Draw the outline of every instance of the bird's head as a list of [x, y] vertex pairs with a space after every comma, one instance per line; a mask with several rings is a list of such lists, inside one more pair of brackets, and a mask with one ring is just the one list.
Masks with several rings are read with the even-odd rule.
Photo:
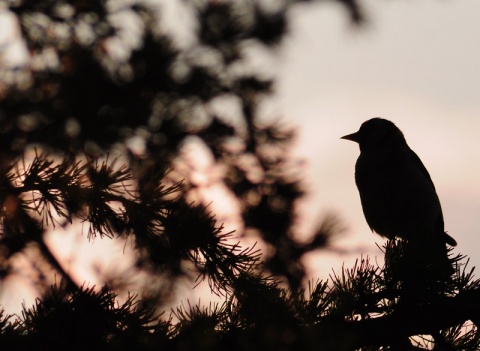
[[350, 140], [358, 143], [361, 151], [387, 147], [387, 146], [392, 145], [405, 144], [406, 142], [402, 132], [400, 130], [395, 124], [388, 120], [381, 118], [373, 118], [363, 123], [357, 132], [344, 136], [340, 139]]

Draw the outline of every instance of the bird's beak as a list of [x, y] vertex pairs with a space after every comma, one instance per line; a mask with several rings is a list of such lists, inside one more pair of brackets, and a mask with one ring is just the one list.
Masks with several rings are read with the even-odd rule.
[[341, 139], [344, 139], [356, 142], [358, 143], [359, 142], [359, 138], [357, 137], [359, 137], [358, 132], [357, 132], [341, 137]]

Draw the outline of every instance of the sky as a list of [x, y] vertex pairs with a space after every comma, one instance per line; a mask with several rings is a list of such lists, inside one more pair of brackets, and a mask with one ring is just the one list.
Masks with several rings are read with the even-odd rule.
[[[277, 89], [276, 97], [277, 109], [287, 122], [297, 128], [298, 136], [294, 151], [295, 156], [304, 159], [306, 197], [299, 210], [299, 217], [306, 233], [327, 213], [335, 213], [347, 230], [333, 239], [330, 249], [310, 254], [305, 261], [309, 278], [326, 278], [333, 270], [338, 271], [344, 262], [347, 268], [358, 258], [369, 256], [381, 264], [383, 255], [377, 245], [382, 245], [384, 240], [371, 233], [364, 219], [354, 179], [354, 165], [359, 153], [358, 145], [339, 138], [358, 130], [361, 123], [373, 117], [383, 117], [391, 120], [403, 131], [410, 146], [418, 154], [429, 171], [434, 182], [443, 207], [446, 229], [459, 243], [454, 252], [468, 255], [472, 266], [480, 266], [480, 257], [477, 253], [480, 243], [476, 230], [480, 223], [480, 140], [480, 44], [480, 0], [425, 0], [421, 2], [402, 0], [361, 0], [368, 22], [358, 29], [349, 22], [345, 9], [333, 1], [296, 6], [291, 15], [291, 31], [281, 48], [278, 56]], [[58, 253], [70, 261], [72, 273], [89, 278], [90, 284], [100, 284], [99, 266], [104, 272], [118, 268], [117, 261], [104, 253], [108, 250], [104, 241], [89, 242], [57, 233], [49, 238], [51, 245], [69, 249]], [[33, 302], [34, 292], [25, 287], [21, 295], [18, 289], [20, 276], [13, 276], [4, 284], [0, 304], [17, 305], [23, 301]], [[96, 253], [95, 265], [89, 265], [82, 260], [85, 252]], [[123, 258], [124, 243], [115, 243], [114, 251]], [[189, 297], [194, 301], [205, 292], [198, 289]]]
[[278, 91], [279, 109], [287, 121], [297, 126], [298, 138], [294, 154], [306, 160], [306, 182], [309, 193], [303, 206], [305, 222], [311, 225], [325, 212], [336, 213], [348, 229], [333, 242], [333, 252], [322, 252], [309, 259], [310, 275], [315, 276], [329, 274], [332, 266], [337, 271], [345, 260], [347, 266], [362, 254], [381, 259], [382, 255], [376, 245], [385, 241], [371, 232], [364, 219], [358, 194], [354, 181], [354, 166], [359, 153], [358, 145], [338, 138], [356, 131], [363, 122], [373, 117], [382, 117], [393, 121], [404, 133], [409, 145], [419, 156], [427, 168], [434, 182], [443, 208], [446, 230], [459, 242], [455, 252], [470, 255], [472, 266], [480, 266], [480, 258], [477, 252], [480, 245], [480, 238], [477, 232], [480, 222], [480, 67], [480, 1], [380, 1], [369, 0], [361, 2], [368, 22], [359, 29], [350, 24], [343, 8], [331, 1], [312, 6], [298, 6], [292, 14], [292, 31], [283, 49]]

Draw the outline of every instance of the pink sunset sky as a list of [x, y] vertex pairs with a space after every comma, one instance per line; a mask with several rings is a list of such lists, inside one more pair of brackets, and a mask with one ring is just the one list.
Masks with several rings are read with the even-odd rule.
[[[410, 146], [420, 156], [431, 175], [442, 203], [447, 231], [459, 242], [455, 252], [469, 255], [471, 266], [480, 266], [479, 248], [480, 240], [476, 232], [480, 222], [480, 44], [480, 1], [450, 1], [428, 0], [417, 2], [401, 0], [381, 1], [361, 1], [368, 22], [358, 29], [352, 26], [343, 7], [332, 2], [297, 6], [291, 14], [291, 30], [278, 55], [276, 110], [289, 125], [297, 126], [298, 135], [294, 154], [305, 160], [305, 182], [308, 193], [302, 205], [300, 218], [307, 232], [325, 213], [336, 213], [348, 230], [332, 241], [332, 250], [324, 250], [310, 255], [307, 260], [309, 277], [326, 279], [333, 269], [338, 271], [344, 261], [347, 267], [363, 254], [382, 261], [383, 255], [376, 245], [385, 241], [371, 232], [364, 219], [354, 179], [354, 165], [359, 153], [357, 144], [339, 139], [344, 135], [356, 131], [364, 120], [379, 116], [392, 120], [403, 131]], [[91, 284], [102, 285], [100, 270], [119, 269], [119, 262], [126, 267], [134, 261], [123, 253], [124, 243], [99, 240], [89, 243], [85, 237], [56, 233], [51, 240], [79, 280], [85, 279]], [[2, 305], [17, 306], [24, 300], [28, 306], [33, 300], [34, 292], [25, 283], [20, 291], [21, 274], [4, 283], [0, 301]], [[197, 289], [186, 296], [194, 301], [205, 292]], [[86, 258], [93, 255], [94, 266]]]

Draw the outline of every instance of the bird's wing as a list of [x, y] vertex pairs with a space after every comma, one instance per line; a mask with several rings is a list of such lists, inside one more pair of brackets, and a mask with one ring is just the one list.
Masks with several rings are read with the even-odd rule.
[[435, 191], [435, 187], [433, 182], [431, 178], [429, 173], [426, 168], [423, 164], [421, 160], [414, 151], [410, 149], [411, 154], [412, 158], [413, 161], [418, 168], [430, 183], [432, 186]]
[[[428, 180], [435, 192], [436, 192], [434, 184], [426, 168], [423, 164], [421, 160], [418, 156], [414, 151], [410, 149], [411, 153], [412, 159], [415, 164], [422, 173]], [[437, 230], [444, 233], [444, 224], [443, 213], [440, 209], [440, 214], [435, 224]], [[447, 241], [450, 245], [455, 246], [456, 244], [455, 240], [445, 233], [448, 236]], [[448, 238], [451, 238], [451, 244], [448, 240]], [[439, 201], [439, 204], [441, 207], [440, 203]]]

